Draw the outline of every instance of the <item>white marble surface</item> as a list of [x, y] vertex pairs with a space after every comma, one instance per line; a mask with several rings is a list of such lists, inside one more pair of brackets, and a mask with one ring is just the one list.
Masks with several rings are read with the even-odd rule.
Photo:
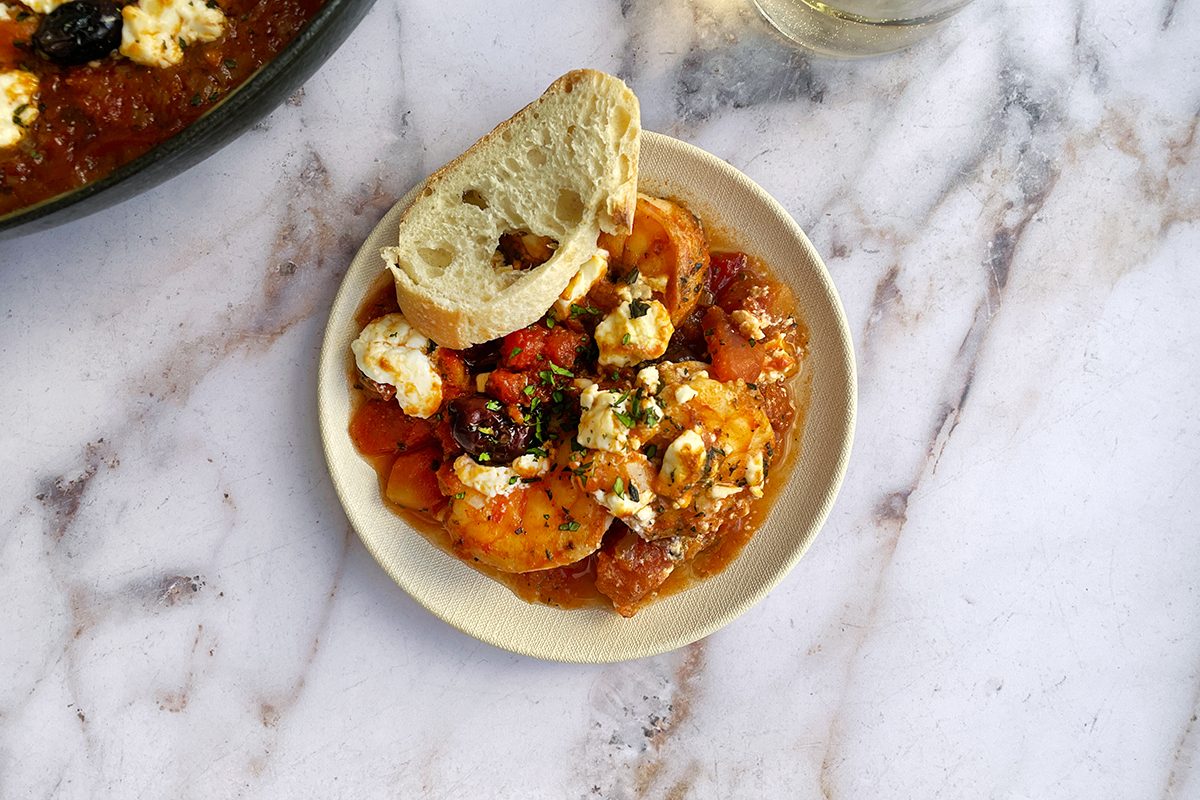
[[[0, 797], [961, 798], [1200, 798], [1200, 269], [1200, 4], [1189, 0], [979, 0], [936, 39], [892, 58], [858, 63], [810, 59], [775, 37], [741, 0], [379, 1], [362, 27], [292, 100], [217, 157], [121, 207], [0, 248]], [[621, 73], [641, 95], [645, 126], [695, 142], [740, 167], [781, 199], [824, 254], [848, 311], [860, 365], [860, 419], [849, 475], [829, 522], [801, 564], [768, 599], [726, 629], [678, 653], [599, 668], [542, 663], [495, 650], [442, 625], [392, 584], [348, 529], [323, 467], [315, 425], [314, 370], [325, 313], [348, 258], [391, 201], [569, 68], [587, 65]]]

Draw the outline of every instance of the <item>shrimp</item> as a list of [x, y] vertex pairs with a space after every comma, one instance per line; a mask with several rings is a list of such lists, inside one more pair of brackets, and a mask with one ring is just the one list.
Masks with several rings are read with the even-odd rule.
[[522, 478], [515, 472], [490, 494], [463, 482], [453, 465], [443, 465], [438, 474], [442, 492], [451, 499], [444, 523], [450, 535], [452, 547], [460, 557], [477, 561], [503, 572], [522, 573], [558, 567], [577, 562], [598, 550], [612, 518], [603, 506], [572, 482], [570, 474], [553, 468], [541, 477]]
[[[627, 235], [601, 234], [598, 245], [610, 253], [610, 275], [615, 270], [622, 278], [636, 268], [640, 279], [649, 285], [655, 299], [660, 300], [668, 310], [673, 324], [677, 325], [696, 307], [706, 282], [710, 259], [705, 234], [698, 221], [686, 208], [671, 201], [639, 194], [631, 232]], [[600, 300], [607, 307], [614, 307], [617, 303], [615, 297]], [[600, 291], [612, 288], [602, 283]]]
[[654, 540], [672, 537], [704, 537], [714, 534], [723, 521], [748, 513], [752, 498], [761, 497], [774, 449], [774, 432], [759, 397], [741, 381], [720, 382], [708, 377], [705, 366], [697, 362], [659, 364], [663, 386], [657, 398], [663, 409], [663, 418], [641, 451], [654, 453], [660, 465], [651, 487], [656, 496], [647, 519], [623, 521], [645, 539]]

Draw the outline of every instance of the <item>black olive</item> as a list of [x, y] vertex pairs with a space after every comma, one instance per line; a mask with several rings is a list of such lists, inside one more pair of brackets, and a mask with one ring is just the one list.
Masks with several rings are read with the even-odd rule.
[[449, 405], [452, 435], [457, 443], [470, 455], [483, 464], [495, 466], [505, 465], [524, 454], [532, 439], [532, 428], [513, 421], [498, 402], [482, 396], [456, 398]]
[[468, 367], [472, 372], [491, 371], [499, 364], [502, 339], [498, 339], [487, 342], [477, 344], [458, 352]]
[[120, 46], [123, 22], [120, 8], [114, 3], [103, 0], [75, 0], [61, 5], [42, 18], [32, 40], [37, 53], [55, 64], [64, 65], [80, 64], [105, 57]]

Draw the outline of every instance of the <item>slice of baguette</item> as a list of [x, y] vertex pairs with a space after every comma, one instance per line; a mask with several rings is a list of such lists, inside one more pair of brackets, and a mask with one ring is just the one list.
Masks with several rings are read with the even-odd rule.
[[[594, 70], [577, 70], [560, 77], [540, 97], [429, 178], [417, 199], [400, 219], [397, 245], [381, 251], [395, 280], [397, 300], [408, 321], [439, 344], [456, 349], [497, 338], [541, 319], [585, 261], [595, 253], [599, 232], [620, 233], [629, 231], [636, 203], [640, 120], [638, 99], [620, 79]], [[496, 264], [495, 254], [502, 233], [524, 231], [556, 240], [557, 247], [550, 259], [535, 268], [520, 270]]]

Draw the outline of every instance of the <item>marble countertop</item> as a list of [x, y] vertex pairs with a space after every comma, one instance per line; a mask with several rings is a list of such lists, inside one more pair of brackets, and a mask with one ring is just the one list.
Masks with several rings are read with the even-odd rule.
[[[858, 63], [809, 58], [772, 33], [743, 0], [459, 1], [381, 0], [345, 46], [290, 100], [218, 156], [116, 209], [0, 245], [0, 794], [2, 798], [178, 797], [957, 798], [1200, 798], [1200, 296], [1200, 3], [979, 0], [933, 39], [896, 56]], [[472, 640], [436, 620], [388, 580], [348, 527], [324, 469], [315, 420], [315, 362], [327, 310], [349, 258], [394, 198], [575, 66], [616, 71], [641, 95], [645, 126], [698, 144], [750, 174], [789, 209], [825, 256], [855, 336], [861, 391], [856, 443], [845, 485], [825, 528], [793, 573], [763, 602], [721, 632], [673, 654], [605, 667], [531, 661]]]

